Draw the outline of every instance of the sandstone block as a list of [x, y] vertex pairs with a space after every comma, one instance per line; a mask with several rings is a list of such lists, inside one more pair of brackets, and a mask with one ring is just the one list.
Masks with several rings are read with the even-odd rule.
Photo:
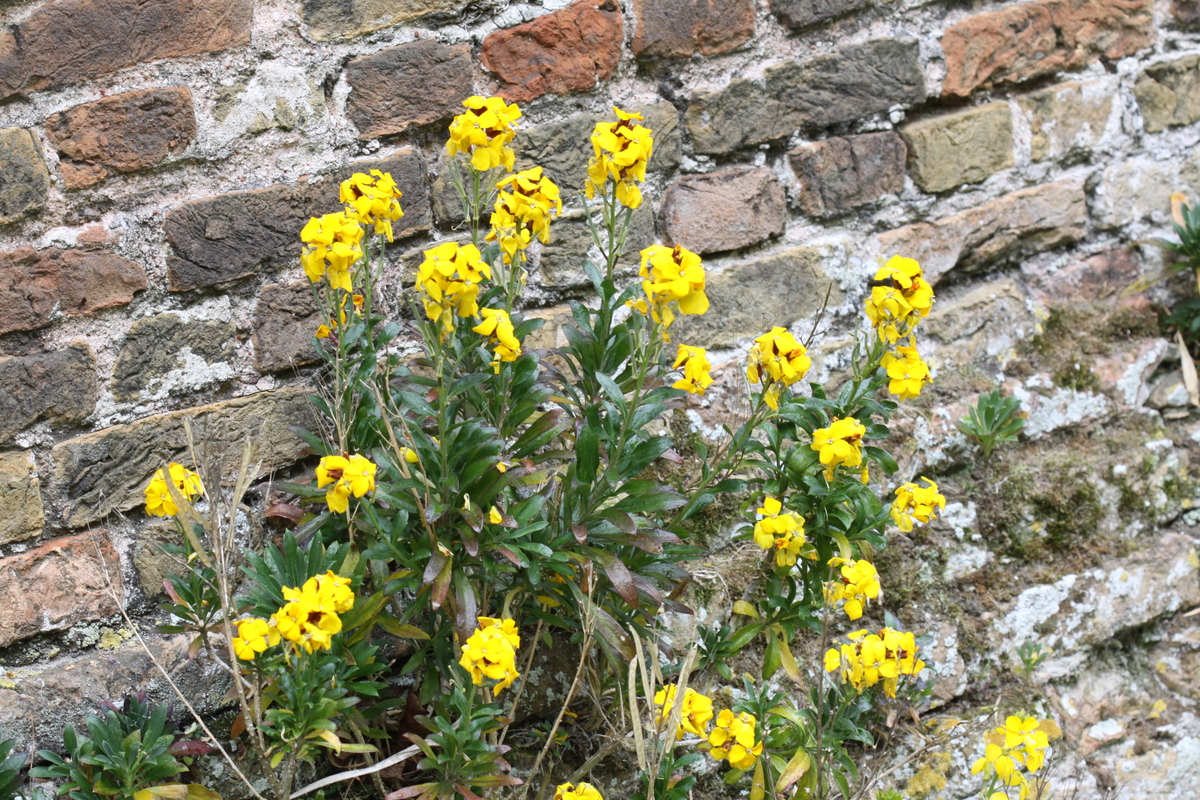
[[94, 354], [85, 342], [79, 342], [63, 350], [26, 356], [0, 358], [0, 442], [7, 441], [26, 427], [38, 421], [65, 424], [82, 422], [94, 409], [98, 396]]
[[724, 155], [745, 147], [789, 136], [803, 124], [803, 120], [780, 102], [768, 96], [766, 89], [760, 82], [747, 79], [733, 79], [726, 88], [713, 92], [694, 92], [690, 98], [685, 114], [685, 123], [691, 136], [694, 150], [699, 154]]
[[431, 215], [425, 160], [419, 151], [408, 148], [384, 159], [355, 162], [315, 183], [274, 186], [254, 191], [232, 193], [185, 203], [166, 215], [165, 230], [173, 251], [167, 258], [168, 288], [172, 291], [189, 291], [248, 276], [262, 270], [293, 264], [299, 271], [298, 259], [302, 248], [298, 234], [310, 217], [339, 210], [338, 185], [353, 173], [379, 169], [391, 173], [404, 194], [401, 203], [406, 215], [393, 225], [397, 239], [430, 229]]
[[710, 273], [706, 282], [706, 293], [710, 301], [710, 310], [701, 316], [681, 316], [672, 328], [673, 341], [708, 348], [723, 348], [764, 333], [774, 326], [788, 327], [793, 323], [816, 313], [821, 307], [828, 291], [831, 307], [841, 303], [842, 293], [821, 268], [823, 254], [815, 248], [799, 247], [771, 256], [727, 268], [718, 273]]
[[49, 192], [49, 175], [36, 139], [29, 130], [22, 128], [9, 128], [0, 131], [0, 225], [7, 225], [39, 212], [44, 208]]
[[1195, 198], [1200, 191], [1200, 155], [1193, 154], [1181, 163], [1174, 159], [1157, 161], [1147, 156], [1135, 157], [1110, 165], [1101, 172], [1095, 190], [1092, 212], [1096, 225], [1103, 229], [1111, 229], [1142, 220], [1149, 220], [1169, 227], [1171, 193], [1179, 191]]
[[114, 173], [131, 172], [157, 163], [169, 156], [181, 154], [196, 136], [196, 123], [190, 90], [186, 87], [167, 88], [130, 92], [83, 104], [53, 115], [47, 119], [47, 135], [60, 155], [60, 169], [67, 188], [80, 188], [92, 185]]
[[454, 0], [302, 0], [301, 16], [312, 37], [319, 41], [342, 37], [348, 38], [431, 15], [440, 15], [458, 11], [463, 6]]
[[562, 330], [564, 326], [574, 324], [570, 305], [562, 304], [548, 308], [526, 311], [526, 317], [545, 320], [545, 324], [539, 329], [528, 335], [522, 344], [525, 350], [552, 349], [567, 346], [569, 342]]
[[[594, 263], [602, 263], [599, 252], [595, 249], [588, 226], [581, 212], [564, 214], [551, 225], [552, 238], [549, 244], [542, 246], [539, 264], [541, 282], [549, 288], [560, 290], [568, 290], [586, 287], [591, 291], [591, 283], [583, 268], [583, 262], [590, 259]], [[636, 267], [640, 262], [639, 252], [655, 241], [655, 221], [650, 205], [647, 201], [634, 211], [618, 269]]]
[[948, 28], [941, 39], [947, 68], [942, 90], [944, 95], [967, 96], [978, 87], [1018, 82], [1082, 66], [1100, 57], [1115, 59], [1130, 55], [1151, 44], [1155, 38], [1150, 0], [1039, 0], [973, 16]]
[[411, 127], [432, 124], [462, 111], [461, 101], [474, 94], [470, 50], [466, 44], [445, 46], [433, 39], [422, 39], [350, 61], [345, 73], [352, 90], [347, 99], [347, 114], [360, 131], [359, 138], [371, 138], [401, 133]]
[[137, 291], [147, 288], [145, 270], [137, 263], [107, 251], [20, 248], [16, 250], [0, 253], [0, 334], [22, 330], [31, 330], [47, 325], [56, 309], [70, 316], [86, 315], [96, 310], [129, 303]]
[[110, 594], [110, 584], [119, 599], [122, 595], [120, 562], [105, 530], [94, 531], [53, 540], [25, 553], [0, 559], [0, 647], [42, 632], [66, 629], [81, 621], [101, 619], [119, 613], [119, 607]]
[[1171, 126], [1188, 125], [1200, 120], [1200, 56], [1194, 54], [1168, 62], [1157, 64], [1144, 70], [1133, 89], [1148, 132], [1159, 132]]
[[1061, 181], [1010, 193], [971, 209], [931, 222], [908, 225], [880, 236], [880, 251], [884, 256], [899, 254], [918, 259], [923, 266], [928, 280], [933, 283], [952, 269], [968, 272], [1016, 257], [1042, 251], [1081, 240], [1086, 233], [1087, 207], [1082, 179], [1067, 179]]
[[235, 332], [232, 322], [198, 321], [186, 322], [177, 314], [167, 313], [137, 320], [126, 335], [114, 367], [112, 387], [114, 397], [123, 400], [133, 399], [156, 380], [186, 365], [185, 352], [209, 365], [228, 360], [233, 355]]
[[770, 9], [786, 27], [794, 31], [800, 31], [868, 6], [872, 0], [770, 0]]
[[904, 174], [907, 150], [902, 138], [891, 131], [844, 137], [834, 137], [797, 148], [788, 153], [789, 164], [800, 183], [799, 201], [806, 214], [813, 216], [826, 216], [840, 214], [889, 194], [899, 194], [904, 189]]
[[633, 8], [638, 22], [632, 45], [635, 56], [643, 59], [664, 58], [686, 58], [697, 52], [707, 56], [729, 51], [743, 44], [753, 37], [755, 8], [753, 0], [635, 0]]
[[1176, 24], [1185, 29], [1194, 29], [1200, 25], [1200, 0], [1172, 0], [1171, 8]]
[[1028, 120], [1031, 132], [1031, 159], [1038, 162], [1047, 159], [1061, 159], [1086, 153], [1103, 139], [1111, 114], [1116, 87], [1113, 81], [1101, 80], [1083, 84], [1072, 81], [1049, 87], [1018, 98], [1019, 105]]
[[322, 321], [308, 281], [302, 281], [284, 285], [274, 284], [264, 286], [260, 294], [254, 320], [254, 341], [256, 364], [259, 371], [265, 373], [275, 372], [319, 361], [312, 339]]
[[499, 78], [501, 95], [512, 101], [527, 102], [546, 93], [562, 94], [588, 91], [611, 75], [620, 58], [623, 34], [623, 20], [619, 5], [611, 0], [578, 0], [568, 6], [514, 27], [493, 32], [484, 39], [481, 54], [482, 64]]
[[713, 173], [681, 177], [670, 186], [664, 196], [660, 217], [664, 239], [671, 244], [679, 244], [700, 254], [740, 249], [782, 234], [786, 221], [786, 207], [783, 189], [775, 175], [766, 168], [732, 167]]
[[[587, 166], [592, 156], [589, 138], [596, 124], [605, 120], [616, 121], [611, 112], [604, 114], [585, 113], [572, 116], [560, 122], [543, 125], [521, 131], [514, 143], [518, 170], [540, 165], [562, 190], [564, 202], [571, 203], [584, 188], [587, 175]], [[662, 102], [629, 110], [644, 114], [645, 120], [642, 124], [651, 129], [654, 135], [653, 153], [647, 168], [649, 172], [667, 173], [678, 167], [681, 159], [681, 136], [677, 111], [671, 103]]]
[[0, 33], [0, 97], [71, 85], [139, 63], [217, 51], [250, 43], [253, 0], [53, 0], [43, 4], [21, 22]]
[[26, 452], [14, 452], [0, 455], [0, 545], [26, 540], [37, 536], [43, 531], [44, 519], [38, 477], [30, 454]]
[[919, 326], [918, 340], [929, 345], [922, 347], [922, 354], [940, 369], [972, 367], [986, 374], [994, 374], [1005, 367], [1019, 342], [1033, 336], [1037, 322], [1022, 290], [1012, 278], [1006, 278], [982, 285], [963, 295], [935, 303], [934, 310]]
[[934, 193], [946, 191], [967, 183], [977, 183], [1014, 164], [1012, 119], [1008, 103], [1001, 101], [955, 113], [936, 116], [905, 125], [900, 131], [908, 148], [909, 170], [914, 182], [924, 191]]

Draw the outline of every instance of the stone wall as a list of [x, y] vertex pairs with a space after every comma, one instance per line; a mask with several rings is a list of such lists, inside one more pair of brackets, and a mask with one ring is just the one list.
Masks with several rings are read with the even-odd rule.
[[[19, 736], [52, 736], [50, 721], [121, 691], [127, 675], [146, 672], [115, 605], [143, 617], [158, 603], [163, 565], [156, 548], [163, 535], [140, 512], [140, 492], [155, 467], [183, 452], [185, 420], [219, 443], [257, 435], [265, 474], [303, 460], [305, 448], [286, 426], [316, 424], [305, 398], [315, 359], [310, 337], [318, 322], [297, 264], [299, 229], [308, 216], [336, 208], [336, 183], [349, 173], [381, 166], [399, 179], [405, 212], [388, 259], [396, 291], [422, 248], [456, 233], [456, 204], [443, 178], [445, 126], [466, 95], [497, 92], [523, 104], [518, 166], [541, 164], [570, 195], [581, 191], [590, 129], [615, 104], [642, 111], [657, 134], [647, 202], [635, 217], [629, 254], [655, 240], [682, 244], [706, 256], [713, 311], [679, 326], [682, 341], [712, 347], [727, 379], [735, 381], [746, 339], [775, 324], [806, 331], [828, 295], [819, 370], [836, 373], [877, 254], [919, 257], [940, 298], [923, 331], [937, 383], [897, 427], [919, 443], [907, 452], [904, 477], [971, 471], [972, 454], [952, 424], [975, 395], [1003, 382], [1024, 401], [1029, 432], [1005, 479], [1033, 481], [1018, 510], [977, 508], [970, 480], [949, 485], [962, 493], [955, 524], [897, 551], [915, 576], [909, 618], [940, 637], [942, 701], [985, 687], [1000, 656], [954, 643], [987, 641], [989, 618], [1007, 650], [1040, 625], [1021, 609], [1051, 607], [1086, 583], [1096, 595], [1129, 596], [1119, 564], [1043, 567], [1036, 553], [1014, 568], [1025, 583], [969, 604], [963, 587], [1006, 562], [989, 535], [1045, 530], [1055, 512], [1028, 502], [1074, 474], [1100, 507], [1089, 523], [1126, 545], [1111, 558], [1134, 558], [1172, 528], [1171, 559], [1135, 562], [1152, 576], [1194, 560], [1186, 511], [1196, 499], [1187, 467], [1195, 429], [1146, 298], [1119, 299], [1123, 286], [1163, 265], [1145, 238], [1168, 233], [1172, 191], [1200, 198], [1200, 7], [1198, 0], [1036, 0], [1018, 3], [881, 0], [545, 0], [540, 4], [430, 0], [17, 0], [0, 12], [0, 620], [0, 724]], [[1171, 602], [1128, 602], [1113, 619], [1061, 635], [1058, 678], [1077, 680], [1090, 651], [1126, 630], [1174, 619], [1155, 647], [1179, 646], [1169, 669], [1197, 669], [1200, 630], [1172, 614], [1199, 602], [1193, 564]], [[578, 261], [590, 245], [576, 199], [536, 257], [529, 297], [551, 322], [588, 287]], [[740, 389], [729, 389], [690, 413], [704, 431], [739, 411]], [[1060, 467], [1081, 431], [1109, 449], [1076, 468]], [[1175, 682], [1180, 710], [1200, 699], [1184, 675]], [[933, 578], [920, 571], [921, 548], [937, 546]], [[181, 663], [178, 642], [160, 643], [164, 662]], [[1169, 301], [1171, 286], [1151, 291], [1153, 301]]]

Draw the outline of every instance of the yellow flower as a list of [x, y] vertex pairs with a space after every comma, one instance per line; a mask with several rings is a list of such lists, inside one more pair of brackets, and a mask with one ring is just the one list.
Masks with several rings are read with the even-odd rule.
[[344, 210], [317, 218], [311, 218], [301, 231], [301, 239], [307, 246], [301, 256], [301, 263], [310, 282], [316, 283], [327, 275], [331, 287], [351, 292], [353, 287], [349, 268], [362, 257], [361, 244], [363, 230], [358, 221]]
[[272, 624], [265, 620], [256, 618], [249, 618], [238, 623], [238, 636], [233, 639], [232, 643], [236, 656], [242, 660], [253, 660], [257, 654], [264, 652], [269, 646], [273, 646], [279, 643], [281, 637], [279, 632]]
[[636, 123], [644, 120], [643, 115], [627, 112], [613, 107], [618, 119], [617, 123], [605, 122], [597, 123], [591, 136], [594, 154], [588, 169], [588, 180], [585, 186], [587, 198], [592, 199], [597, 191], [606, 195], [610, 179], [615, 185], [615, 196], [618, 202], [629, 208], [637, 208], [643, 202], [638, 184], [644, 182], [647, 164], [653, 152], [653, 136], [651, 130]]
[[977, 774], [984, 772], [997, 778], [1001, 785], [1011, 787], [1020, 787], [1020, 798], [1028, 796], [1028, 781], [1022, 769], [1032, 773], [1037, 772], [1044, 765], [1049, 743], [1047, 734], [1040, 729], [1043, 723], [1032, 717], [1014, 716], [1007, 717], [1004, 725], [987, 732], [984, 737], [986, 745], [984, 755], [973, 764], [971, 772]]
[[782, 504], [778, 499], [768, 496], [757, 512], [761, 517], [755, 525], [753, 535], [756, 543], [764, 550], [775, 549], [775, 558], [777, 566], [789, 566], [794, 565], [800, 550], [806, 542], [803, 519], [799, 518], [788, 512], [782, 513]]
[[700, 256], [679, 246], [671, 248], [661, 245], [652, 245], [641, 251], [642, 260], [639, 275], [643, 278], [642, 287], [646, 299], [629, 302], [630, 306], [644, 315], [648, 315], [664, 327], [664, 341], [670, 341], [667, 331], [675, 319], [675, 312], [687, 315], [694, 314], [703, 314], [709, 309], [709, 301], [705, 292], [705, 273]]
[[377, 169], [370, 171], [370, 174], [356, 173], [340, 185], [340, 201], [347, 205], [346, 213], [362, 225], [372, 225], [376, 234], [385, 234], [389, 242], [393, 241], [393, 231], [391, 223], [404, 215], [398, 200], [402, 195], [391, 175]]
[[501, 524], [503, 521], [503, 517], [499, 510], [493, 504], [489, 510], [488, 519], [491, 524]]
[[505, 263], [511, 263], [517, 251], [527, 248], [535, 236], [544, 244], [550, 242], [550, 217], [561, 214], [562, 206], [559, 187], [551, 180], [543, 175], [542, 167], [534, 167], [503, 179], [496, 186], [500, 190], [491, 219], [491, 229], [487, 236], [487, 241], [499, 241]]
[[316, 470], [317, 488], [326, 488], [326, 501], [330, 510], [336, 513], [344, 513], [348, 507], [348, 500], [351, 495], [360, 498], [375, 488], [375, 475], [378, 467], [363, 456], [355, 454], [347, 456], [327, 456], [322, 458]]
[[286, 600], [297, 600], [305, 596], [318, 597], [322, 605], [339, 614], [345, 613], [353, 608], [355, 598], [350, 585], [350, 579], [339, 576], [328, 570], [325, 574], [309, 578], [301, 588], [283, 587], [282, 592]]
[[840, 671], [843, 682], [850, 683], [858, 692], [881, 683], [886, 696], [895, 698], [900, 676], [916, 676], [925, 668], [925, 663], [917, 657], [917, 646], [912, 632], [901, 632], [885, 627], [876, 634], [862, 629], [848, 634], [849, 642], [826, 652], [825, 659], [825, 669], [830, 672]]
[[[145, 489], [146, 512], [151, 515], [161, 517], [177, 515], [179, 509], [171, 497], [163, 470], [158, 469]], [[177, 463], [171, 463], [166, 470], [170, 480], [186, 500], [191, 500], [204, 491], [200, 476]]]
[[877, 571], [871, 563], [865, 560], [853, 560], [834, 557], [829, 563], [831, 567], [840, 568], [841, 581], [832, 580], [825, 586], [825, 599], [830, 606], [841, 600], [845, 601], [844, 610], [851, 621], [858, 620], [862, 615], [865, 602], [870, 599], [877, 599], [880, 592], [880, 585]]
[[424, 251], [425, 259], [419, 267], [415, 287], [422, 295], [427, 318], [431, 321], [442, 325], [443, 335], [448, 335], [454, 329], [453, 314], [462, 317], [473, 317], [479, 314], [478, 298], [479, 284], [482, 280], [491, 278], [491, 267], [482, 260], [480, 252], [474, 245], [448, 242]]
[[462, 646], [462, 654], [459, 663], [471, 675], [473, 683], [481, 686], [485, 679], [499, 681], [494, 687], [496, 693], [510, 686], [519, 676], [515, 663], [515, 655], [521, 641], [514, 620], [478, 617], [479, 626]]
[[897, 488], [890, 515], [901, 531], [908, 532], [912, 530], [916, 521], [923, 523], [930, 522], [939, 508], [945, 510], [946, 498], [938, 492], [937, 484], [927, 478], [921, 477], [929, 485], [921, 487], [914, 483], [906, 483]]
[[821, 463], [826, 467], [825, 476], [828, 481], [833, 481], [836, 468], [840, 465], [852, 468], [862, 466], [861, 438], [866, 434], [866, 428], [853, 417], [835, 418], [829, 427], [814, 431], [811, 449], [818, 451]]
[[866, 313], [881, 339], [893, 344], [902, 337], [911, 333], [921, 319], [930, 313], [934, 297], [932, 288], [924, 278], [922, 269], [916, 260], [895, 255], [891, 258], [876, 272], [871, 293], [866, 302]]
[[589, 783], [582, 782], [577, 785], [566, 783], [559, 785], [554, 796], [554, 800], [604, 800], [599, 791]]
[[500, 362], [514, 362], [521, 354], [521, 343], [515, 336], [514, 327], [506, 310], [486, 308], [481, 310], [482, 322], [471, 329], [475, 332], [490, 337], [494, 345], [495, 360], [490, 363], [495, 372], [499, 374]]
[[695, 394], [703, 394], [713, 381], [710, 373], [711, 365], [707, 357], [707, 352], [704, 348], [680, 345], [678, 349], [677, 356], [673, 366], [674, 370], [683, 367], [683, 376], [673, 384], [673, 388], [683, 390]]
[[[708, 736], [708, 723], [713, 719], [713, 708], [712, 699], [688, 687], [684, 696], [679, 725], [675, 736], [676, 740], [682, 739], [686, 731], [704, 739]], [[654, 700], [658, 709], [655, 722], [658, 726], [663, 725], [673, 712], [676, 696], [677, 684], [662, 687], [656, 694]]]
[[327, 574], [311, 577], [299, 588], [283, 587], [282, 592], [287, 603], [272, 617], [271, 621], [280, 636], [293, 644], [297, 649], [310, 653], [331, 647], [333, 636], [342, 630], [342, 623], [339, 614], [350, 611], [354, 603], [354, 595], [349, 586], [350, 581], [327, 570]]
[[885, 354], [881, 360], [881, 365], [886, 371], [890, 379], [888, 388], [889, 392], [903, 400], [913, 399], [918, 396], [925, 383], [931, 380], [928, 366], [920, 357], [915, 346], [898, 346], [895, 351]]
[[778, 400], [783, 387], [792, 385], [803, 378], [812, 365], [804, 346], [798, 342], [792, 334], [781, 327], [774, 327], [770, 331], [757, 338], [749, 353], [747, 368], [747, 379], [752, 384], [764, 383], [764, 401], [773, 409], [778, 409]]
[[451, 156], [461, 152], [469, 155], [472, 167], [480, 173], [502, 165], [507, 171], [512, 169], [515, 157], [513, 152], [507, 145], [516, 136], [511, 124], [521, 117], [521, 112], [516, 104], [507, 104], [502, 98], [474, 96], [462, 102], [467, 111], [455, 117], [449, 128], [450, 137], [447, 143], [447, 153]]
[[745, 711], [735, 715], [731, 710], [725, 709], [719, 713], [714, 727], [708, 738], [711, 747], [710, 752], [713, 758], [717, 760], [727, 759], [734, 769], [749, 770], [763, 751], [763, 741], [756, 741], [756, 718]]

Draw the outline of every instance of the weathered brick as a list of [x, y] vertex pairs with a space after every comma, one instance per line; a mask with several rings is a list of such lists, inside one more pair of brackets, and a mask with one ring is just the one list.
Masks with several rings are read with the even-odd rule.
[[0, 131], [0, 225], [6, 225], [39, 212], [44, 209], [48, 195], [50, 178], [35, 136], [29, 130], [22, 128], [9, 128]]
[[52, 540], [28, 552], [0, 559], [0, 648], [41, 632], [64, 630], [79, 622], [106, 618], [119, 612], [119, 607], [109, 590], [122, 597], [120, 562], [105, 530], [94, 530], [87, 533]]
[[1148, 132], [1159, 132], [1170, 126], [1187, 125], [1200, 120], [1200, 55], [1193, 54], [1171, 61], [1153, 65], [1142, 72], [1134, 88], [1134, 92]]
[[1200, 26], [1200, 0], [1172, 0], [1171, 9], [1176, 22], [1181, 27], [1187, 29], [1194, 29]]
[[824, 127], [885, 111], [893, 106], [917, 103], [925, 100], [925, 79], [919, 63], [917, 43], [888, 39], [877, 39], [799, 61], [784, 62], [767, 69], [762, 82], [743, 79], [733, 80], [727, 88], [716, 92], [698, 92], [692, 95], [684, 118], [697, 153], [723, 155], [745, 147], [788, 136], [803, 126]]
[[932, 222], [909, 225], [879, 236], [880, 253], [886, 256], [898, 254], [917, 259], [923, 265], [927, 278], [934, 284], [951, 269], [967, 273], [1017, 257], [1080, 241], [1086, 233], [1087, 207], [1082, 179], [1067, 179], [1061, 181], [1010, 193], [971, 209]]
[[898, 194], [903, 191], [906, 149], [903, 139], [892, 131], [845, 137], [836, 137], [797, 148], [788, 153], [789, 162], [800, 184], [799, 201], [806, 214], [817, 216], [840, 214], [889, 194]]
[[933, 311], [921, 324], [919, 336], [923, 345], [922, 354], [940, 369], [972, 369], [984, 374], [996, 374], [1014, 356], [1016, 343], [1032, 336], [1036, 329], [1037, 319], [1021, 287], [1010, 277], [979, 286], [966, 294], [935, 304]]
[[830, 20], [868, 6], [872, 0], [770, 0], [770, 9], [785, 26], [795, 31], [799, 31]]
[[456, 0], [302, 0], [301, 16], [313, 38], [320, 41], [341, 37], [351, 37], [432, 15], [440, 15], [461, 10], [462, 4]]
[[637, 23], [632, 46], [635, 56], [643, 59], [664, 58], [686, 58], [697, 52], [707, 56], [723, 53], [742, 45], [753, 37], [755, 8], [753, 0], [634, 0], [633, 8]]
[[761, 259], [728, 267], [719, 272], [709, 274], [706, 283], [706, 293], [710, 301], [709, 312], [699, 316], [681, 316], [672, 328], [672, 339], [678, 342], [709, 348], [730, 347], [739, 341], [757, 336], [775, 326], [787, 327], [798, 320], [816, 313], [822, 306], [828, 290], [832, 307], [841, 303], [842, 293], [821, 268], [823, 253], [815, 248], [799, 247]]
[[401, 133], [411, 127], [432, 124], [462, 111], [461, 101], [474, 94], [470, 50], [466, 44], [446, 46], [433, 39], [422, 39], [350, 61], [345, 74], [352, 90], [347, 99], [347, 114], [360, 131], [359, 138], [371, 138]]
[[669, 244], [678, 244], [698, 253], [720, 252], [746, 247], [782, 233], [786, 220], [785, 196], [782, 187], [773, 172], [765, 168], [731, 167], [714, 173], [684, 176], [675, 181], [665, 192], [660, 215], [663, 237]]
[[[115, 398], [129, 401], [173, 370], [186, 367], [185, 351], [195, 359], [201, 359], [208, 365], [229, 360], [233, 353], [235, 330], [231, 322], [207, 321], [184, 321], [178, 314], [167, 313], [136, 320], [123, 341], [113, 372], [112, 390]], [[212, 379], [207, 376], [197, 376], [202, 383], [213, 383]], [[231, 371], [225, 374], [232, 377]]]
[[165, 224], [167, 239], [175, 250], [167, 257], [168, 287], [171, 291], [189, 291], [240, 278], [265, 270], [297, 263], [301, 248], [299, 233], [310, 217], [340, 209], [338, 184], [352, 173], [379, 169], [392, 174], [404, 195], [401, 203], [406, 215], [392, 225], [397, 239], [430, 229], [431, 215], [425, 160], [418, 150], [408, 148], [382, 160], [358, 161], [316, 182], [307, 184], [278, 185], [255, 191], [232, 193], [185, 203], [167, 214]]
[[238, 469], [245, 441], [254, 441], [253, 464], [259, 464], [260, 476], [293, 463], [309, 452], [307, 445], [288, 429], [293, 426], [316, 431], [318, 421], [305, 389], [283, 389], [149, 417], [64, 441], [53, 447], [54, 483], [61, 493], [62, 524], [71, 527], [85, 526], [115, 511], [127, 511], [144, 504], [144, 487], [155, 471], [170, 461], [190, 461], [183, 421], [190, 421], [197, 441], [203, 441], [210, 458], [218, 459], [226, 475]]
[[104, 250], [50, 248], [43, 250], [21, 249], [0, 253], [0, 334], [15, 331], [36, 329], [49, 323], [55, 310], [75, 316], [130, 302], [135, 293], [147, 287], [145, 270], [138, 263]]
[[1028, 121], [1031, 133], [1031, 159], [1038, 162], [1047, 159], [1061, 159], [1086, 153], [1103, 139], [1111, 115], [1116, 88], [1115, 81], [1105, 79], [1081, 84], [1073, 81], [1062, 83], [1019, 97], [1018, 102]]
[[268, 373], [288, 369], [318, 361], [319, 357], [313, 345], [313, 337], [322, 320], [310, 286], [306, 280], [283, 285], [275, 284], [264, 286], [260, 294], [254, 320], [254, 341], [256, 365], [259, 372]]
[[69, 85], [139, 63], [216, 51], [250, 43], [253, 0], [53, 0], [40, 6], [25, 20], [0, 33], [0, 97]]
[[[567, 202], [572, 202], [577, 194], [584, 190], [587, 166], [592, 156], [589, 138], [597, 122], [616, 119], [611, 113], [588, 113], [571, 116], [560, 122], [535, 127], [521, 131], [514, 142], [518, 170], [540, 165], [559, 186]], [[644, 107], [629, 109], [645, 116], [644, 125], [652, 130], [654, 138], [653, 153], [647, 168], [649, 172], [666, 173], [678, 168], [681, 158], [681, 136], [678, 113], [673, 105], [665, 101]]]
[[181, 154], [195, 137], [196, 123], [190, 90], [185, 86], [130, 92], [79, 105], [48, 117], [46, 134], [60, 155], [60, 169], [67, 188], [79, 188], [92, 185], [115, 173], [130, 172], [158, 163], [168, 156]]
[[903, 126], [900, 132], [908, 147], [909, 171], [915, 183], [926, 192], [942, 192], [964, 184], [981, 182], [991, 175], [1014, 165], [1012, 117], [1008, 103], [1001, 101], [963, 111], [920, 120]]
[[948, 28], [941, 39], [947, 67], [942, 94], [965, 96], [981, 86], [1018, 82], [1082, 66], [1100, 57], [1116, 59], [1132, 54], [1153, 43], [1155, 36], [1151, 12], [1152, 0], [1038, 0], [971, 17]]
[[1110, 229], [1145, 220], [1169, 227], [1171, 218], [1171, 193], [1182, 192], [1193, 199], [1200, 194], [1200, 154], [1193, 153], [1185, 159], [1167, 159], [1158, 161], [1149, 156], [1137, 156], [1109, 165], [1100, 172], [1095, 187], [1092, 209], [1094, 222], [1100, 229]]
[[491, 33], [484, 40], [481, 53], [482, 64], [499, 78], [501, 95], [512, 101], [527, 102], [546, 93], [563, 94], [590, 90], [611, 75], [620, 58], [623, 33], [623, 20], [619, 5], [613, 0], [578, 0], [565, 8], [544, 15], [526, 23]]
[[[539, 261], [539, 274], [541, 283], [554, 290], [591, 289], [591, 282], [582, 268], [584, 260], [589, 259], [594, 263], [600, 262], [599, 252], [595, 249], [588, 226], [581, 212], [573, 212], [556, 219], [551, 226], [551, 243], [542, 246]], [[655, 228], [653, 212], [648, 201], [634, 211], [622, 256], [617, 269], [628, 268], [639, 263], [638, 253], [655, 241]]]
[[0, 455], [0, 545], [26, 540], [38, 536], [44, 528], [44, 518], [38, 477], [30, 452], [13, 452]]
[[98, 396], [98, 388], [94, 356], [89, 346], [82, 341], [62, 350], [26, 356], [0, 358], [0, 442], [6, 442], [26, 427], [38, 421], [65, 424], [82, 422], [94, 409]]

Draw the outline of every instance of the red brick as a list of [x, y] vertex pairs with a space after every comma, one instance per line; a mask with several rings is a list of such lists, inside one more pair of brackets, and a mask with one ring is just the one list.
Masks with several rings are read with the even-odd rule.
[[461, 101], [474, 94], [470, 51], [468, 45], [445, 46], [432, 39], [424, 39], [385, 50], [350, 62], [345, 72], [352, 91], [347, 98], [347, 114], [360, 131], [359, 138], [370, 138], [401, 133], [411, 127], [430, 124], [462, 111]]
[[147, 287], [145, 270], [135, 262], [104, 250], [50, 248], [43, 250], [21, 249], [0, 253], [0, 334], [15, 331], [36, 329], [49, 323], [53, 311], [57, 308], [64, 314], [75, 316], [130, 302], [136, 292]]
[[113, 591], [122, 596], [120, 563], [106, 530], [95, 530], [87, 533], [52, 540], [28, 552], [0, 559], [0, 648], [41, 632], [63, 630], [83, 621], [102, 619], [119, 613], [119, 606], [110, 594], [110, 585], [106, 575], [111, 578]]
[[660, 218], [664, 239], [671, 244], [678, 244], [697, 253], [721, 252], [746, 247], [782, 233], [786, 222], [785, 192], [773, 172], [765, 168], [733, 167], [713, 173], [685, 176], [677, 180], [665, 193]]
[[60, 169], [67, 188], [82, 188], [98, 182], [114, 173], [130, 172], [158, 163], [168, 156], [182, 153], [196, 135], [196, 123], [190, 90], [186, 87], [170, 87], [159, 89], [130, 92], [83, 104], [53, 115], [47, 121], [47, 136], [60, 155]]
[[623, 33], [623, 21], [619, 5], [613, 0], [579, 0], [569, 6], [512, 28], [496, 31], [485, 38], [481, 54], [482, 64], [499, 78], [501, 95], [512, 101], [527, 102], [546, 93], [560, 94], [589, 91], [612, 74], [620, 58]]
[[946, 65], [943, 95], [967, 96], [977, 87], [1017, 82], [1051, 74], [1060, 70], [1078, 68], [1098, 58], [1117, 59], [1134, 53], [1152, 44], [1155, 38], [1151, 0], [1039, 0], [971, 17], [947, 29], [942, 39]]
[[697, 51], [705, 55], [713, 55], [729, 51], [749, 41], [754, 35], [755, 8], [753, 0], [635, 0], [633, 8], [637, 24], [632, 47], [637, 58], [688, 57]]
[[138, 63], [217, 51], [250, 43], [253, 0], [53, 0], [40, 6], [25, 20], [0, 33], [0, 97], [64, 86], [97, 77]]

